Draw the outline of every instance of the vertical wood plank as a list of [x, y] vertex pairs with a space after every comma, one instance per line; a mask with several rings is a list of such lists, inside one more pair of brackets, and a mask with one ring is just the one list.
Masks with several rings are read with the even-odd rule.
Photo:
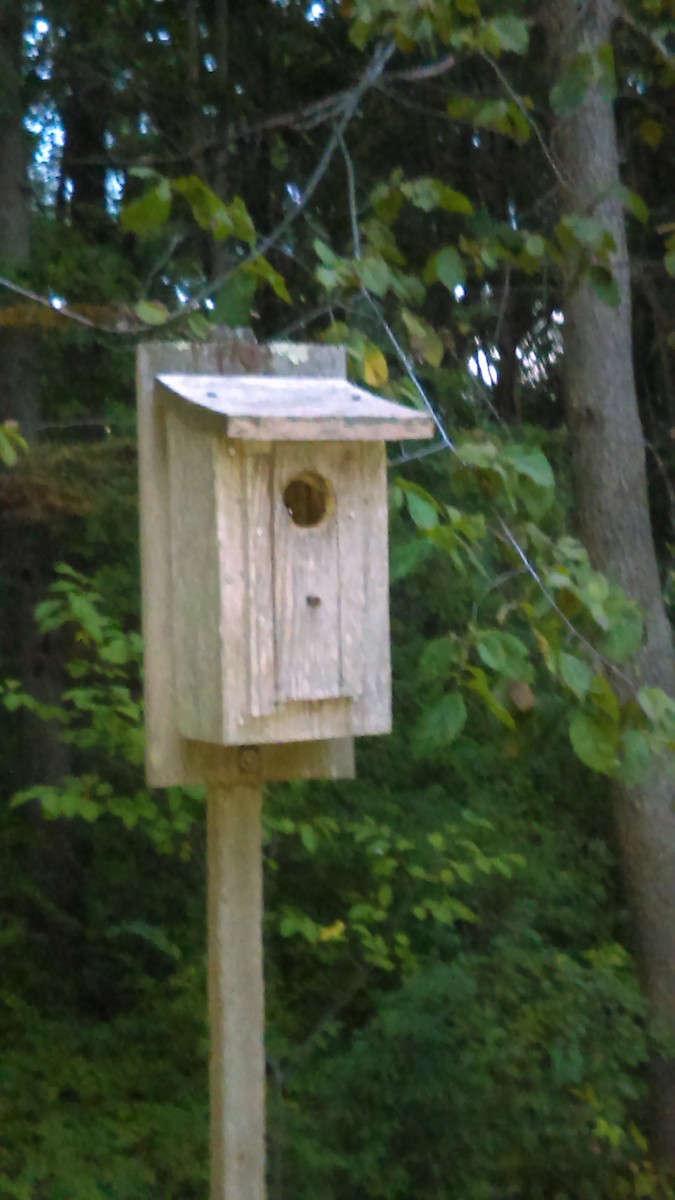
[[210, 1076], [211, 1166], [211, 1200], [265, 1200], [265, 1097], [264, 996], [262, 942], [263, 894], [262, 890], [261, 807], [262, 794], [260, 788], [239, 786], [229, 789], [212, 785], [208, 790], [207, 841], [208, 870], [209, 1008], [211, 1043]]
[[214, 439], [207, 420], [203, 425], [193, 419], [187, 426], [173, 408], [167, 408], [166, 423], [170, 483], [172, 604], [174, 615], [174, 633], [172, 645], [175, 663], [179, 729], [183, 737], [217, 743], [222, 741], [223, 716], [222, 707], [223, 692], [219, 619], [221, 583], [218, 545], [211, 533], [215, 528], [215, 474], [213, 456]]
[[[304, 443], [279, 443], [275, 445], [273, 499], [274, 521], [275, 619], [278, 697], [280, 701], [312, 701], [341, 697], [340, 676], [339, 581], [337, 523], [339, 450], [324, 444]], [[284, 489], [293, 480], [308, 473], [322, 477], [331, 487], [326, 514], [317, 525], [303, 527], [295, 523], [284, 502]]]
[[356, 721], [366, 712], [371, 732], [388, 732], [391, 728], [391, 673], [389, 624], [388, 509], [385, 446], [379, 443], [343, 447], [340, 472], [345, 481], [345, 502], [338, 507], [338, 523], [340, 584], [341, 660], [343, 693], [354, 697]]
[[249, 627], [249, 659], [248, 670], [250, 690], [249, 712], [255, 717], [264, 717], [273, 712], [275, 703], [275, 645], [272, 548], [273, 538], [272, 499], [271, 495], [272, 447], [270, 443], [245, 442], [244, 447], [246, 511], [246, 552], [248, 583], [248, 609], [251, 616]]

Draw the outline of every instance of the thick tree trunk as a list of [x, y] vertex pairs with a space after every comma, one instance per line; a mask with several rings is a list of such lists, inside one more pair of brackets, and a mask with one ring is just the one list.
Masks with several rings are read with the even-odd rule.
[[[23, 7], [14, 0], [0, 0], [0, 258], [5, 274], [16, 274], [28, 265], [30, 251], [29, 232], [29, 203], [26, 167], [26, 145], [23, 126], [22, 81], [21, 68], [23, 25]], [[0, 420], [12, 419], [19, 422], [23, 435], [31, 441], [36, 436], [37, 414], [34, 357], [29, 334], [11, 327], [0, 327], [0, 362], [2, 366], [2, 388], [0, 392]], [[14, 301], [10, 292], [1, 299], [3, 308]]]
[[[648, 505], [643, 432], [639, 417], [632, 352], [630, 273], [623, 213], [616, 193], [620, 180], [616, 128], [611, 102], [593, 87], [578, 108], [558, 124], [556, 149], [564, 178], [564, 209], [597, 217], [612, 234], [617, 247], [613, 265], [621, 303], [615, 309], [600, 301], [589, 285], [568, 280], [565, 302], [565, 372], [568, 416], [573, 440], [573, 457], [580, 531], [595, 566], [619, 582], [644, 608], [647, 640], [633, 672], [636, 684], [650, 683], [675, 695], [675, 655], [663, 602]], [[645, 988], [657, 1025], [675, 1037], [675, 791], [663, 764], [655, 763], [648, 778], [640, 786], [615, 788], [617, 834]], [[610, 40], [615, 12], [614, 0], [559, 0], [554, 13], [547, 12], [552, 53], [564, 63], [581, 51], [596, 50]], [[652, 1084], [655, 1147], [662, 1159], [675, 1167], [675, 1060], [654, 1062]]]
[[52, 13], [47, 8], [47, 15], [61, 31], [61, 37], [57, 40], [54, 65], [54, 77], [61, 117], [65, 133], [65, 144], [61, 166], [58, 205], [62, 216], [69, 214], [73, 224], [92, 238], [105, 232], [110, 223], [106, 210], [106, 189], [107, 153], [105, 137], [111, 105], [111, 94], [107, 74], [108, 64], [92, 53], [91, 47], [101, 43], [100, 32], [102, 18], [99, 6], [91, 4], [89, 0], [75, 0], [66, 6], [52, 1]]
[[[57, 640], [41, 637], [33, 620], [35, 604], [44, 598], [55, 555], [48, 531], [40, 526], [34, 528], [5, 519], [0, 530], [0, 569], [6, 580], [9, 620], [3, 622], [6, 640], [3, 650], [10, 664], [9, 673], [20, 679], [24, 689], [46, 704], [58, 703], [63, 689], [61, 654], [54, 651]], [[30, 194], [27, 175], [27, 148], [23, 128], [22, 66], [23, 8], [16, 0], [0, 0], [0, 257], [8, 273], [28, 270], [30, 257]], [[49, 929], [43, 929], [46, 944], [63, 960], [70, 955], [72, 944], [72, 916], [76, 906], [77, 873], [71, 823], [63, 821], [46, 824], [37, 808], [31, 808], [35, 831], [32, 846], [32, 869], [58, 915]], [[0, 326], [0, 419], [16, 419], [28, 441], [36, 441], [38, 425], [38, 349], [34, 331]], [[26, 712], [22, 718], [20, 763], [26, 764], [26, 771], [15, 779], [17, 788], [32, 783], [57, 783], [69, 770], [69, 750], [59, 738], [57, 730]], [[15, 302], [10, 293], [0, 298], [2, 307]]]

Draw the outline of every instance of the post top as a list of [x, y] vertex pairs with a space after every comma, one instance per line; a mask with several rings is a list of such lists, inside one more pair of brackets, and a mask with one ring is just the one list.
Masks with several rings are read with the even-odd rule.
[[433, 437], [435, 430], [432, 416], [382, 398], [343, 379], [327, 378], [186, 374], [159, 374], [156, 380], [165, 393], [223, 417], [223, 435], [235, 439], [274, 441], [351, 441], [423, 439]]

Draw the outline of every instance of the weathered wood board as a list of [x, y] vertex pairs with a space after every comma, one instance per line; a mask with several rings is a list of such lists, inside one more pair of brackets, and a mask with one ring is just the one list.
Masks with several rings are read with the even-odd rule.
[[183, 374], [162, 373], [159, 378], [160, 385], [190, 404], [222, 416], [221, 432], [227, 438], [248, 440], [323, 441], [405, 440], [432, 437], [435, 431], [433, 420], [428, 414], [382, 398], [344, 379], [311, 377], [309, 370], [304, 377], [289, 383], [288, 378], [249, 376], [236, 381], [213, 375], [192, 376]]
[[210, 1077], [211, 1200], [265, 1200], [265, 1075], [263, 955], [262, 938], [263, 903], [260, 787], [224, 787], [215, 785], [208, 788], [207, 813], [209, 1012], [211, 1034]]
[[[211, 413], [191, 412], [187, 421], [169, 404], [166, 416], [170, 464], [172, 589], [178, 726], [187, 739], [230, 745], [301, 742], [389, 732], [391, 726], [388, 591], [387, 491], [383, 443], [247, 442], [213, 436]], [[315, 525], [296, 524], [285, 500], [287, 486], [306, 478], [317, 480], [326, 492], [326, 512]]]

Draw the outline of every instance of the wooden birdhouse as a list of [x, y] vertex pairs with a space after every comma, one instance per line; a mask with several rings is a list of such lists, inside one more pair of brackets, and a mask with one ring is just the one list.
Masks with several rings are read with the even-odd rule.
[[343, 379], [168, 373], [156, 376], [155, 403], [165, 427], [169, 506], [172, 648], [179, 729], [183, 739], [226, 746], [313, 741], [388, 732], [392, 724], [388, 604], [388, 551], [385, 441], [432, 437], [434, 424], [426, 415], [377, 397]]

